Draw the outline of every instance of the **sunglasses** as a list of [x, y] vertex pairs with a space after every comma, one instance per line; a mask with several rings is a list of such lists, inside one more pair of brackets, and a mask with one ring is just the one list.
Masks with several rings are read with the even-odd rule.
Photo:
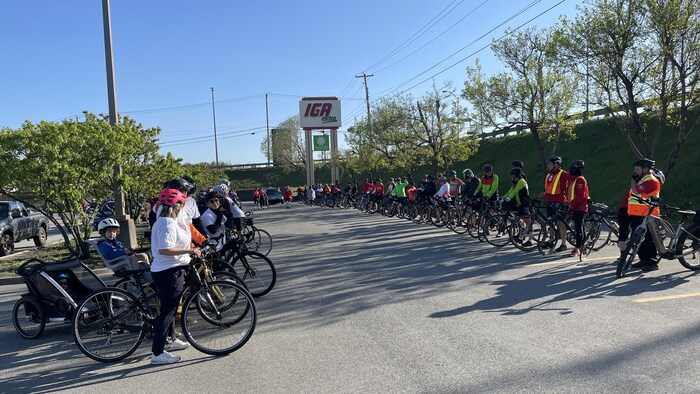
[[210, 202], [208, 203], [216, 203], [214, 202], [218, 203], [219, 201], [219, 199], [212, 199], [208, 201]]

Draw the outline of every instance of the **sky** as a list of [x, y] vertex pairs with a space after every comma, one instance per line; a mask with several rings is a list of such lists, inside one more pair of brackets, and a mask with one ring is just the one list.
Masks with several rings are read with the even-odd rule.
[[[188, 163], [211, 162], [215, 160], [213, 108], [215, 112], [219, 161], [235, 164], [261, 163], [268, 161], [259, 148], [267, 132], [266, 119], [271, 129], [290, 116], [298, 115], [301, 97], [335, 96], [341, 99], [343, 126], [339, 129], [340, 149], [344, 148], [344, 130], [366, 115], [365, 92], [359, 73], [374, 74], [368, 80], [371, 103], [400, 91], [421, 97], [435, 85], [452, 84], [459, 94], [466, 76], [465, 67], [473, 66], [478, 58], [486, 75], [505, 71], [488, 47], [492, 40], [502, 37], [507, 29], [554, 26], [560, 15], [575, 16], [577, 0], [447, 0], [259, 1], [111, 0], [112, 36], [118, 112], [148, 127], [160, 127], [161, 154], [170, 153]], [[102, 1], [23, 1], [0, 1], [0, 127], [19, 128], [24, 121], [60, 121], [66, 118], [82, 119], [82, 112], [108, 113], [102, 9]], [[266, 117], [266, 93], [270, 112]]]

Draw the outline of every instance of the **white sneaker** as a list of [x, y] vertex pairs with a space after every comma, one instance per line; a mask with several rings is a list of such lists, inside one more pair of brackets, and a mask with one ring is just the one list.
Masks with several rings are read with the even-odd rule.
[[162, 351], [164, 352], [157, 356], [151, 354], [150, 364], [154, 365], [165, 364], [170, 364], [178, 362], [181, 358], [180, 356], [174, 356], [170, 354], [166, 351]]
[[179, 339], [176, 339], [172, 341], [167, 341], [164, 347], [165, 350], [172, 351], [182, 350], [187, 348], [191, 345], [187, 342], [183, 341]]

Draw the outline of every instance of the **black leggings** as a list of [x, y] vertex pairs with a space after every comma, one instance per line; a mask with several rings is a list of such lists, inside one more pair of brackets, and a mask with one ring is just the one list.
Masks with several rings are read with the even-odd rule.
[[159, 355], [163, 352], [167, 337], [175, 339], [174, 317], [184, 290], [185, 277], [186, 267], [175, 267], [163, 271], [155, 272], [151, 272], [160, 300], [160, 314], [155, 318], [154, 331], [154, 335], [152, 345], [152, 351], [155, 356]]
[[574, 228], [575, 232], [576, 248], [580, 249], [583, 245], [584, 232], [583, 225], [585, 217], [587, 213], [582, 211], [573, 211]]

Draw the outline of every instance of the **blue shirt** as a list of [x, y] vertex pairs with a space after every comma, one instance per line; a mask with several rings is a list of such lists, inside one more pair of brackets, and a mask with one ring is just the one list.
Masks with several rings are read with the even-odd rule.
[[125, 249], [123, 244], [119, 241], [115, 239], [115, 240], [110, 241], [104, 238], [98, 242], [98, 247], [101, 253], [105, 259], [110, 260], [126, 255]]

